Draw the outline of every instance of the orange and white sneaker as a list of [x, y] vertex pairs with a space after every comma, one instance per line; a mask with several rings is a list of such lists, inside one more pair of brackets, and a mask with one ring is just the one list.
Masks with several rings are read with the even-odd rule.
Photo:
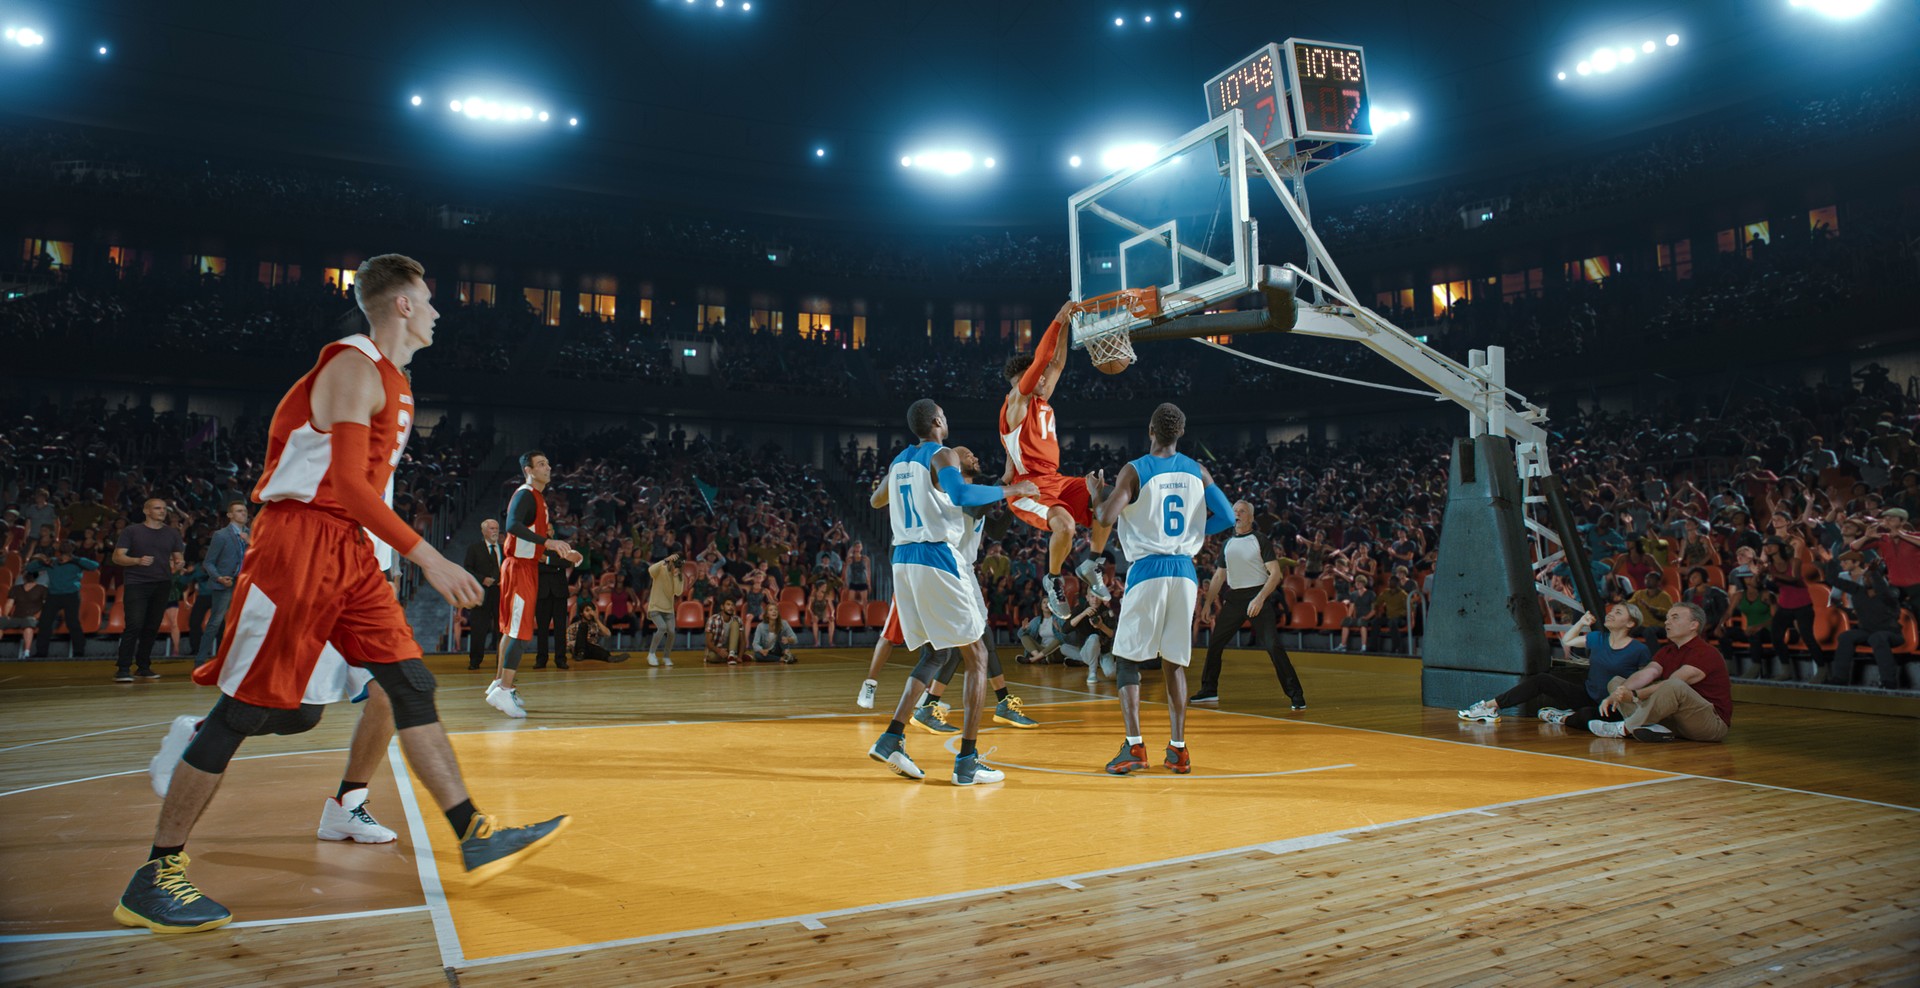
[[1174, 747], [1170, 745], [1166, 748], [1164, 766], [1177, 774], [1188, 774], [1192, 771], [1189, 753], [1186, 747]]
[[1143, 744], [1128, 745], [1124, 740], [1119, 752], [1105, 767], [1105, 771], [1110, 774], [1123, 775], [1139, 770], [1144, 770], [1149, 767]]

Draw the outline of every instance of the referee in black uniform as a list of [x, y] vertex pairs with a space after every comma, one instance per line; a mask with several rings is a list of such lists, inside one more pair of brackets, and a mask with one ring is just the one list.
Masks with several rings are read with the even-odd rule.
[[1191, 703], [1217, 702], [1222, 652], [1244, 621], [1251, 619], [1256, 646], [1267, 651], [1283, 688], [1291, 700], [1293, 710], [1306, 709], [1303, 689], [1288, 655], [1277, 634], [1276, 612], [1287, 606], [1279, 561], [1268, 537], [1255, 531], [1253, 505], [1244, 500], [1234, 503], [1235, 527], [1223, 546], [1222, 565], [1217, 568], [1207, 588], [1208, 607], [1217, 596], [1222, 602], [1214, 624], [1199, 691], [1189, 699]]

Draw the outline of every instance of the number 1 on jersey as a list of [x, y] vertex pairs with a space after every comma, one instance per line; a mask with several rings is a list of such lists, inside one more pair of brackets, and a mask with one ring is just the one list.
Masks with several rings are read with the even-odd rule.
[[899, 487], [900, 503], [903, 516], [903, 522], [906, 528], [918, 528], [923, 526], [924, 522], [915, 509], [912, 494], [912, 485], [902, 483]]

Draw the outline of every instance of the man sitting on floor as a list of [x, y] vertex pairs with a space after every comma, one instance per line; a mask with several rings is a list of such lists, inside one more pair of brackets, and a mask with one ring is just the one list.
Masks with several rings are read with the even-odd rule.
[[1590, 720], [1587, 729], [1598, 737], [1629, 737], [1642, 741], [1691, 740], [1714, 742], [1722, 741], [1729, 730], [1732, 712], [1730, 681], [1723, 658], [1713, 646], [1698, 634], [1706, 619], [1700, 606], [1684, 602], [1672, 605], [1664, 621], [1668, 642], [1644, 668], [1625, 679], [1616, 677], [1609, 683], [1609, 694], [1598, 707], [1603, 716], [1617, 709], [1626, 715], [1623, 721]]

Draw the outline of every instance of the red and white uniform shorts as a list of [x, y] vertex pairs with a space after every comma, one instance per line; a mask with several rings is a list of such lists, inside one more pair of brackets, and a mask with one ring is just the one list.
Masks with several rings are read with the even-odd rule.
[[499, 631], [505, 637], [526, 641], [534, 639], [535, 609], [539, 583], [538, 560], [508, 556], [502, 563], [499, 590]]
[[297, 502], [279, 501], [265, 505], [255, 521], [216, 658], [193, 670], [194, 682], [218, 687], [238, 701], [269, 708], [294, 709], [304, 703], [325, 703], [340, 699], [339, 663], [322, 661], [323, 651], [334, 652], [350, 667], [396, 662], [423, 656], [392, 586], [378, 567], [371, 538], [359, 525]]
[[1090, 493], [1084, 476], [1065, 477], [1056, 473], [1016, 476], [1013, 482], [1030, 481], [1039, 488], [1038, 494], [1010, 499], [1008, 504], [1014, 514], [1036, 529], [1048, 530], [1047, 513], [1052, 506], [1064, 506], [1078, 526], [1091, 526]]

